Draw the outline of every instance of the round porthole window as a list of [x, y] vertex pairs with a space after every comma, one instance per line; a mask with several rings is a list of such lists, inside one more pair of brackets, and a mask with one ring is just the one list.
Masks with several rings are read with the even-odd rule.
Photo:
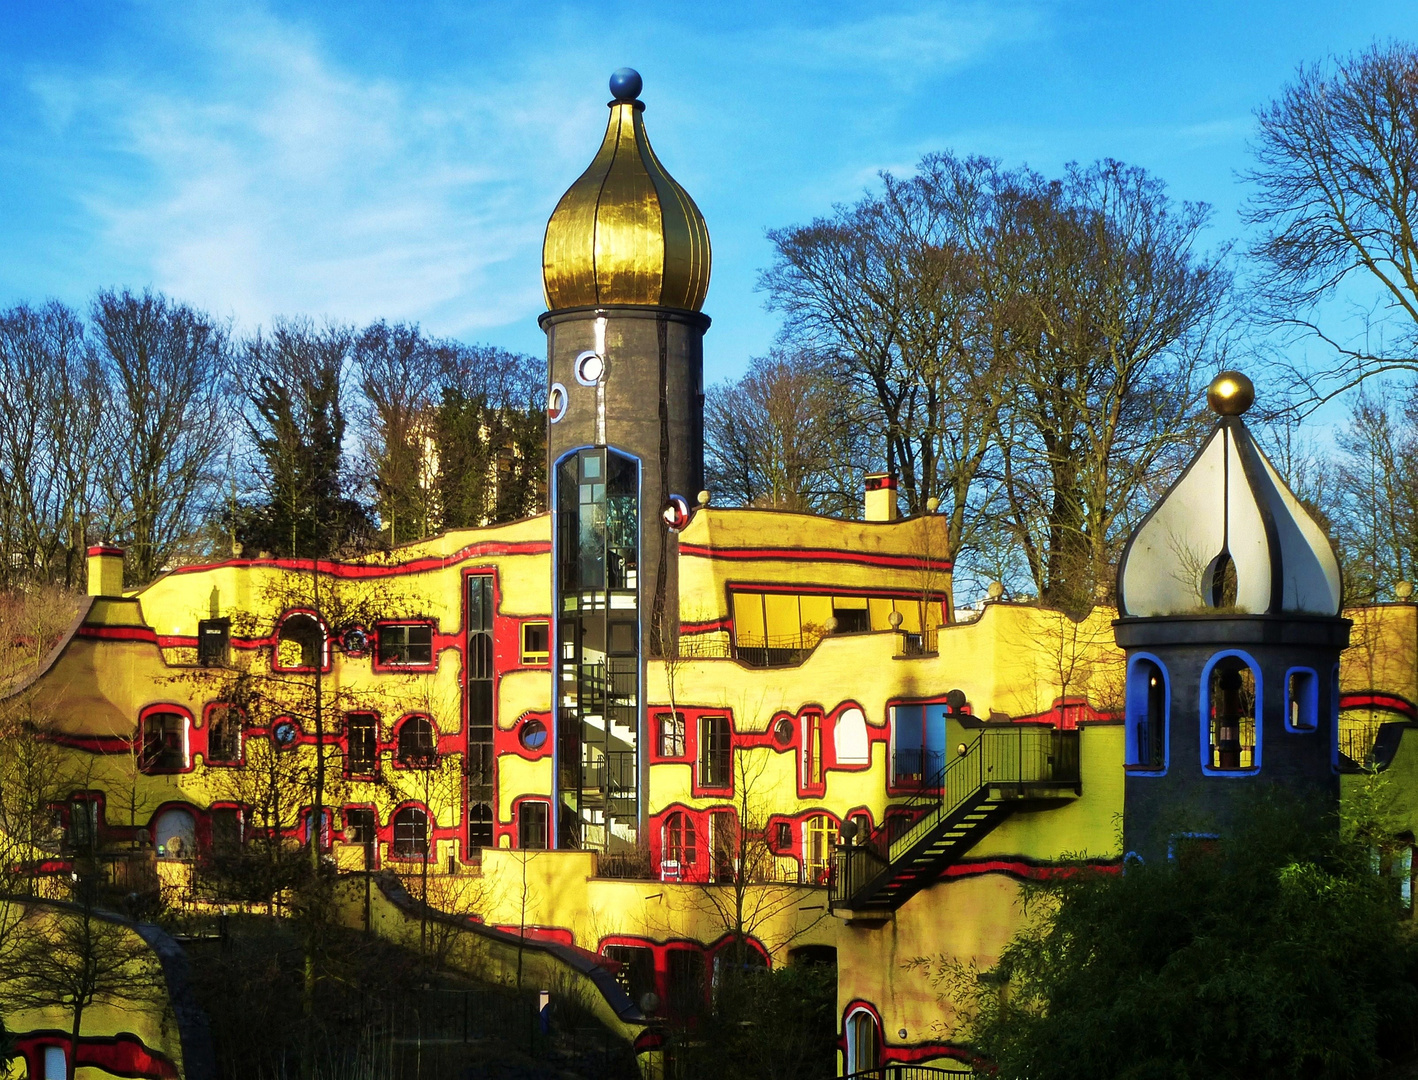
[[794, 725], [788, 717], [782, 717], [773, 725], [773, 738], [781, 746], [789, 745], [793, 741]]
[[547, 413], [549, 422], [556, 423], [560, 421], [567, 411], [569, 401], [566, 389], [562, 384], [557, 383], [552, 385], [549, 391], [547, 403]]
[[684, 528], [688, 523], [690, 515], [690, 510], [687, 500], [679, 495], [671, 495], [662, 511], [662, 519], [671, 530], [678, 531]]
[[593, 351], [584, 351], [576, 358], [574, 370], [577, 381], [586, 386], [595, 386], [604, 377], [606, 368], [604, 358]]
[[547, 729], [544, 723], [535, 719], [527, 719], [521, 726], [519, 738], [522, 746], [529, 751], [538, 751], [545, 745], [547, 738]]
[[289, 719], [284, 719], [277, 722], [272, 729], [272, 734], [277, 745], [281, 747], [288, 747], [294, 744], [297, 739], [299, 732], [297, 725]]

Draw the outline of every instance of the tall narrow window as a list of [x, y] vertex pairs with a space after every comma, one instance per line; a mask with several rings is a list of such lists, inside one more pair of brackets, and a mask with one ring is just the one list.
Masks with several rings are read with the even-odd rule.
[[686, 1019], [698, 1016], [703, 1010], [706, 1003], [705, 962], [703, 955], [695, 950], [677, 948], [667, 951], [668, 969], [668, 1012], [673, 1018]]
[[493, 578], [487, 574], [467, 578], [466, 625], [466, 684], [468, 723], [468, 780], [470, 801], [491, 801], [494, 769], [493, 736], [494, 713], [493, 690], [493, 637], [494, 601]]
[[517, 814], [519, 847], [528, 850], [542, 850], [548, 847], [549, 806], [545, 801], [535, 800], [527, 800], [518, 804]]
[[97, 844], [98, 834], [98, 802], [91, 798], [79, 798], [71, 801], [69, 805], [69, 844], [74, 851], [92, 851]]
[[815, 713], [808, 713], [802, 717], [803, 732], [802, 751], [802, 771], [801, 782], [803, 787], [820, 787], [823, 781], [822, 744], [822, 715]]
[[243, 720], [241, 710], [231, 705], [219, 704], [212, 707], [208, 714], [208, 762], [233, 764], [241, 761]]
[[377, 840], [377, 821], [374, 809], [365, 807], [350, 807], [345, 810], [345, 842], [362, 847], [364, 856], [366, 869], [372, 869], [375, 861]]
[[876, 1018], [864, 1010], [859, 1010], [850, 1016], [847, 1023], [847, 1067], [850, 1074], [866, 1073], [880, 1066], [880, 1033]]
[[241, 809], [236, 807], [212, 808], [210, 813], [211, 845], [214, 852], [221, 854], [233, 854], [241, 849], [244, 839], [244, 823]]
[[818, 882], [825, 880], [831, 864], [832, 851], [837, 839], [837, 823], [824, 813], [808, 817], [804, 831], [804, 865], [809, 881]]
[[1215, 664], [1210, 674], [1207, 699], [1209, 727], [1209, 768], [1219, 771], [1247, 770], [1254, 767], [1256, 762], [1256, 685], [1254, 671], [1239, 657], [1225, 657]]
[[396, 857], [405, 858], [423, 858], [429, 854], [428, 816], [423, 809], [417, 807], [406, 807], [396, 812], [393, 823], [393, 852]]
[[353, 775], [369, 775], [376, 771], [378, 758], [377, 747], [377, 718], [371, 714], [351, 714], [347, 721], [347, 771]]
[[720, 716], [706, 716], [700, 718], [699, 781], [702, 787], [724, 788], [732, 784], [732, 756], [730, 730], [728, 718]]
[[730, 810], [714, 810], [709, 814], [710, 841], [712, 852], [712, 879], [717, 882], [732, 882], [740, 864], [740, 847], [735, 813]]

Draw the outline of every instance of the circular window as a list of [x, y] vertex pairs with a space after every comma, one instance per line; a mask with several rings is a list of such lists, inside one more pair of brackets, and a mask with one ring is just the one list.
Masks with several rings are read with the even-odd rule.
[[671, 495], [662, 511], [662, 519], [671, 530], [678, 531], [684, 528], [690, 518], [690, 510], [687, 500], [679, 495]]
[[600, 355], [593, 351], [585, 351], [578, 355], [575, 362], [575, 375], [578, 382], [586, 386], [595, 386], [603, 377], [605, 373], [605, 361]]
[[355, 626], [345, 631], [341, 640], [343, 646], [347, 654], [358, 656], [368, 651], [370, 640], [369, 635], [363, 627]]
[[784, 717], [779, 719], [773, 726], [773, 737], [778, 744], [785, 746], [793, 742], [794, 726], [789, 718]]
[[547, 403], [547, 414], [550, 423], [558, 423], [566, 413], [568, 406], [568, 396], [565, 388], [560, 382], [552, 385], [549, 391]]
[[547, 738], [547, 728], [541, 721], [534, 719], [527, 719], [521, 726], [519, 739], [523, 747], [530, 751], [538, 751], [545, 745]]
[[284, 719], [277, 722], [272, 729], [272, 734], [278, 746], [287, 747], [295, 743], [299, 733], [299, 728], [294, 722], [288, 719]]

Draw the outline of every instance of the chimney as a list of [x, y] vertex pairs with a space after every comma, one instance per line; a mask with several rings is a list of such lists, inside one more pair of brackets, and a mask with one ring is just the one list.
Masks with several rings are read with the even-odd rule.
[[886, 522], [899, 520], [899, 513], [897, 501], [896, 479], [887, 474], [873, 474], [865, 476], [865, 520], [871, 522]]
[[123, 591], [124, 549], [105, 545], [96, 545], [88, 548], [87, 579], [89, 596], [122, 597]]

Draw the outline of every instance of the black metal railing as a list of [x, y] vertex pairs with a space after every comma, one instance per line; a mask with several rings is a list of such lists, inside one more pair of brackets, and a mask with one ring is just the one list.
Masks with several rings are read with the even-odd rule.
[[834, 855], [834, 871], [831, 882], [831, 903], [843, 903], [861, 894], [889, 875], [890, 867], [926, 839], [949, 817], [990, 788], [1016, 786], [1021, 794], [1025, 785], [1077, 785], [1079, 777], [1078, 731], [1003, 726], [996, 730], [983, 730], [965, 746], [964, 752], [950, 761], [911, 798], [890, 806], [885, 821], [865, 837], [854, 837], [854, 843], [839, 845]]
[[889, 1063], [845, 1075], [839, 1080], [938, 1080], [938, 1078], [974, 1078], [978, 1074], [967, 1066], [949, 1067], [932, 1066], [907, 1063]]
[[915, 789], [923, 788], [941, 774], [946, 762], [945, 751], [919, 748], [903, 748], [895, 750], [893, 757], [892, 782], [896, 787]]

